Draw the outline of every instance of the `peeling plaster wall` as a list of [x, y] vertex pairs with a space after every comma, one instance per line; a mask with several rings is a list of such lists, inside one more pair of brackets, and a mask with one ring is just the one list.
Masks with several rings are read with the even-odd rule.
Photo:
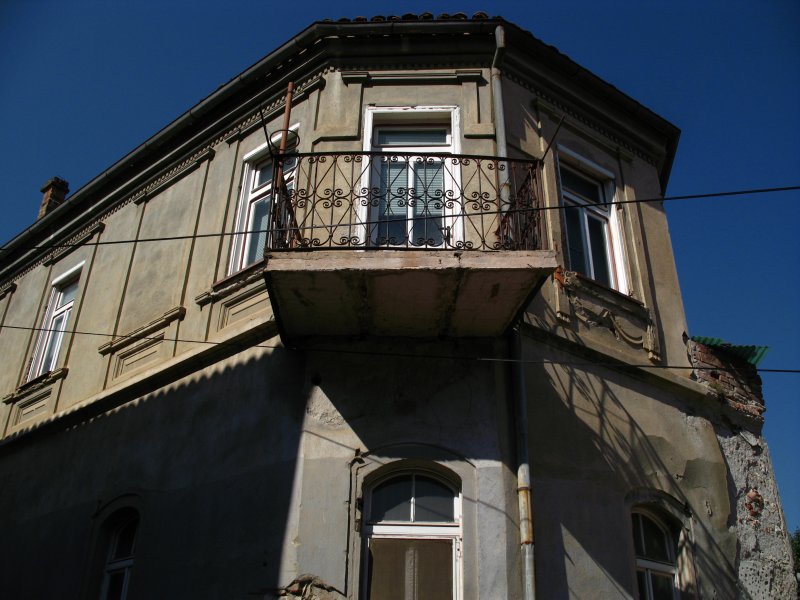
[[696, 378], [710, 389], [723, 408], [722, 423], [715, 424], [715, 432], [728, 468], [728, 491], [730, 499], [729, 531], [735, 534], [738, 542], [736, 564], [741, 597], [754, 600], [791, 599], [797, 597], [797, 583], [792, 564], [791, 547], [769, 450], [761, 432], [763, 423], [764, 401], [761, 389], [761, 381], [754, 366], [720, 349], [689, 341], [688, 347]]
[[723, 426], [717, 426], [717, 436], [729, 468], [731, 502], [730, 529], [738, 537], [738, 575], [743, 597], [755, 600], [780, 598], [793, 599], [797, 593], [797, 583], [792, 568], [791, 549], [769, 450], [763, 437], [744, 430], [737, 433]]

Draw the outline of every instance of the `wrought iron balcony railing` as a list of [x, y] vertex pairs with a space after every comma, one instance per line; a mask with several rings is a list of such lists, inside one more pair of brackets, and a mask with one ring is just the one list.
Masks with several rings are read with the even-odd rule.
[[469, 155], [358, 152], [293, 154], [275, 161], [273, 207], [265, 246], [267, 250], [360, 249], [538, 250], [543, 248], [540, 213], [542, 193], [541, 162]]

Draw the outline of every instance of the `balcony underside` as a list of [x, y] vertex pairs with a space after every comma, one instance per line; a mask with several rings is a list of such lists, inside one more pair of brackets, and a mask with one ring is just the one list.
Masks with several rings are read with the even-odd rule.
[[265, 276], [274, 313], [283, 337], [290, 339], [317, 336], [489, 337], [503, 333], [522, 307], [556, 266], [555, 252], [549, 251], [478, 252], [369, 250], [365, 251], [314, 251], [272, 251], [267, 257]]

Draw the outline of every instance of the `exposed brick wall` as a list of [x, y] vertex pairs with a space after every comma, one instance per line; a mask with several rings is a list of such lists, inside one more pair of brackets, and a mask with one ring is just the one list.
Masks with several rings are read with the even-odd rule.
[[725, 352], [724, 349], [709, 347], [690, 339], [687, 343], [691, 363], [694, 368], [694, 376], [698, 381], [706, 385], [723, 401], [731, 408], [759, 421], [763, 421], [764, 404], [761, 379], [755, 367], [744, 359]]
[[743, 359], [725, 352], [724, 348], [714, 348], [689, 340], [688, 351], [696, 380], [706, 385], [728, 410], [722, 410], [723, 417], [715, 425], [716, 434], [728, 468], [730, 512], [728, 521], [730, 530], [736, 534], [738, 541], [736, 566], [741, 593], [740, 598], [751, 600], [795, 599], [797, 592], [797, 583], [793, 572], [789, 538], [768, 447], [761, 433], [765, 408], [760, 378], [755, 367]]

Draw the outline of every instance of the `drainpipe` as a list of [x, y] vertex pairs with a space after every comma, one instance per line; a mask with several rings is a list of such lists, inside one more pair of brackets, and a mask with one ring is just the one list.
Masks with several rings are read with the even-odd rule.
[[532, 486], [531, 481], [529, 458], [528, 420], [525, 374], [522, 362], [522, 339], [521, 328], [519, 324], [512, 331], [512, 371], [514, 376], [516, 424], [516, 440], [518, 467], [517, 472], [517, 482], [520, 537], [524, 600], [535, 600], [534, 539], [534, 532], [531, 493]]
[[[512, 330], [511, 344], [513, 383], [515, 390], [514, 406], [516, 415], [517, 479], [521, 555], [523, 583], [523, 600], [535, 600], [534, 546], [528, 435], [528, 426], [525, 375], [522, 363], [522, 337], [519, 325]], [[498, 25], [495, 30], [496, 51], [493, 58], [491, 70], [491, 79], [497, 155], [501, 160], [507, 158], [507, 147], [505, 121], [503, 106], [501, 63], [506, 50], [504, 28]], [[510, 208], [509, 168], [501, 171], [499, 181], [501, 202], [504, 209]]]
[[[491, 67], [491, 79], [496, 145], [496, 156], [501, 160], [507, 158], [507, 146], [503, 105], [502, 82], [502, 74], [500, 68], [506, 49], [505, 42], [505, 32], [503, 27], [498, 25], [495, 30], [496, 48]], [[501, 204], [504, 210], [508, 209], [510, 204], [509, 181], [509, 168], [498, 172]]]

